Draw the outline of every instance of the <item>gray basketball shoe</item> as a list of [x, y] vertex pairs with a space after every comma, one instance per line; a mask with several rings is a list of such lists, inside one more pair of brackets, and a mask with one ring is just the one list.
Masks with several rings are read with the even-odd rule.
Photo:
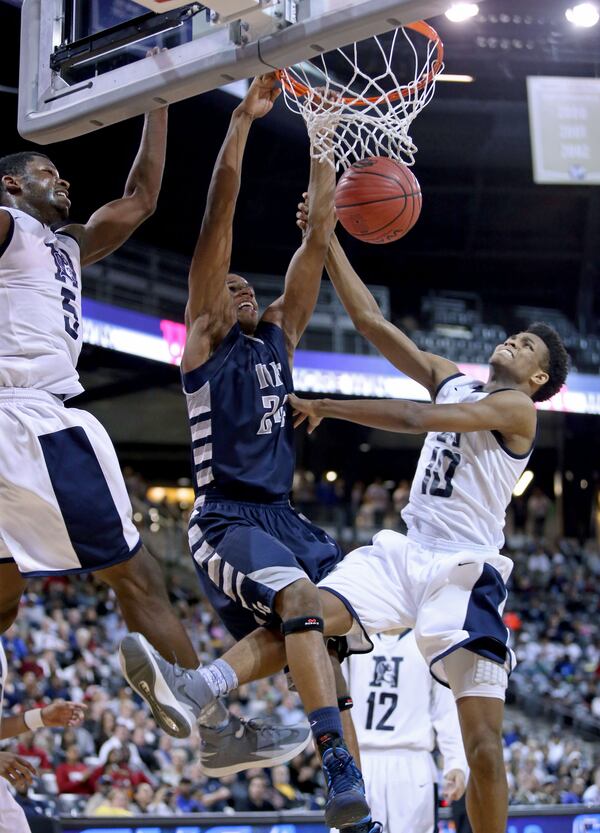
[[[157, 723], [167, 734], [179, 738], [188, 737], [202, 711], [217, 701], [203, 677], [195, 671], [186, 670], [168, 662], [158, 654], [141, 634], [132, 633], [121, 641], [119, 656], [123, 674], [131, 686], [148, 704]], [[230, 714], [230, 721], [221, 729], [199, 727], [202, 740], [201, 765], [206, 775], [219, 776], [234, 773], [253, 767], [270, 767], [289, 760], [304, 750], [311, 741], [311, 732], [308, 724], [289, 727], [271, 724], [263, 724], [256, 720], [244, 721]]]
[[223, 729], [214, 729], [201, 726], [200, 731], [202, 743], [200, 757], [200, 763], [204, 773], [214, 778], [239, 772], [254, 767], [272, 767], [286, 762], [302, 752], [311, 741], [311, 732], [308, 724], [285, 726], [273, 724], [264, 724], [256, 720], [245, 721], [231, 714], [229, 723]]

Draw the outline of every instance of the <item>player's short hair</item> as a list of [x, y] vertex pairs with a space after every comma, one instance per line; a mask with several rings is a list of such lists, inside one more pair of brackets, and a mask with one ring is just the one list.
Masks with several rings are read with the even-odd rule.
[[0, 201], [1, 203], [5, 190], [1, 179], [6, 175], [19, 176], [26, 173], [28, 163], [36, 157], [41, 157], [51, 161], [47, 155], [43, 153], [35, 151], [24, 151], [4, 156], [0, 158]]
[[549, 375], [548, 381], [536, 391], [532, 397], [533, 401], [544, 401], [551, 398], [561, 389], [568, 375], [570, 362], [568, 353], [560, 336], [554, 328], [547, 324], [540, 322], [535, 322], [528, 326], [526, 331], [539, 337], [547, 347], [549, 356], [547, 367], [543, 368]]

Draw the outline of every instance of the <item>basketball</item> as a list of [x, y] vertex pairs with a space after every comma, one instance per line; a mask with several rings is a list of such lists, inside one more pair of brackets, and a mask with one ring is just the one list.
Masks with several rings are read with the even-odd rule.
[[344, 229], [356, 238], [370, 243], [381, 244], [395, 241], [407, 234], [415, 224], [420, 214], [422, 202], [420, 185], [411, 170], [406, 165], [387, 157], [368, 157], [355, 163], [345, 171], [336, 188], [335, 205], [337, 216]]

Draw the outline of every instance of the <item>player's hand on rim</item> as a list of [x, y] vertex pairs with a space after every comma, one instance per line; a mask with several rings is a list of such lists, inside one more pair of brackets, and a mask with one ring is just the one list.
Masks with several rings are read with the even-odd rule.
[[21, 783], [32, 784], [33, 777], [37, 775], [36, 768], [25, 759], [9, 751], [0, 751], [0, 776], [5, 778], [13, 785]]
[[281, 89], [278, 85], [278, 80], [276, 72], [271, 72], [256, 77], [252, 82], [241, 104], [236, 108], [237, 112], [246, 114], [253, 119], [261, 118], [268, 114], [271, 110], [275, 101], [281, 93]]
[[302, 399], [293, 394], [288, 394], [288, 401], [292, 408], [295, 428], [299, 427], [302, 423], [308, 420], [307, 430], [309, 434], [313, 432], [322, 421], [322, 417], [317, 414], [319, 400], [314, 400]]

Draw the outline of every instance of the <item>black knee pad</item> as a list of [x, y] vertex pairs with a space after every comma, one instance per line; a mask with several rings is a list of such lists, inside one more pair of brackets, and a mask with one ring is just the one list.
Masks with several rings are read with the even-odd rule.
[[281, 627], [281, 631], [284, 636], [296, 633], [308, 631], [315, 631], [323, 633], [324, 629], [324, 622], [321, 617], [308, 615], [295, 617], [283, 621]]
[[353, 708], [353, 701], [351, 695], [346, 695], [342, 697], [338, 697], [337, 702], [339, 711], [342, 712]]

